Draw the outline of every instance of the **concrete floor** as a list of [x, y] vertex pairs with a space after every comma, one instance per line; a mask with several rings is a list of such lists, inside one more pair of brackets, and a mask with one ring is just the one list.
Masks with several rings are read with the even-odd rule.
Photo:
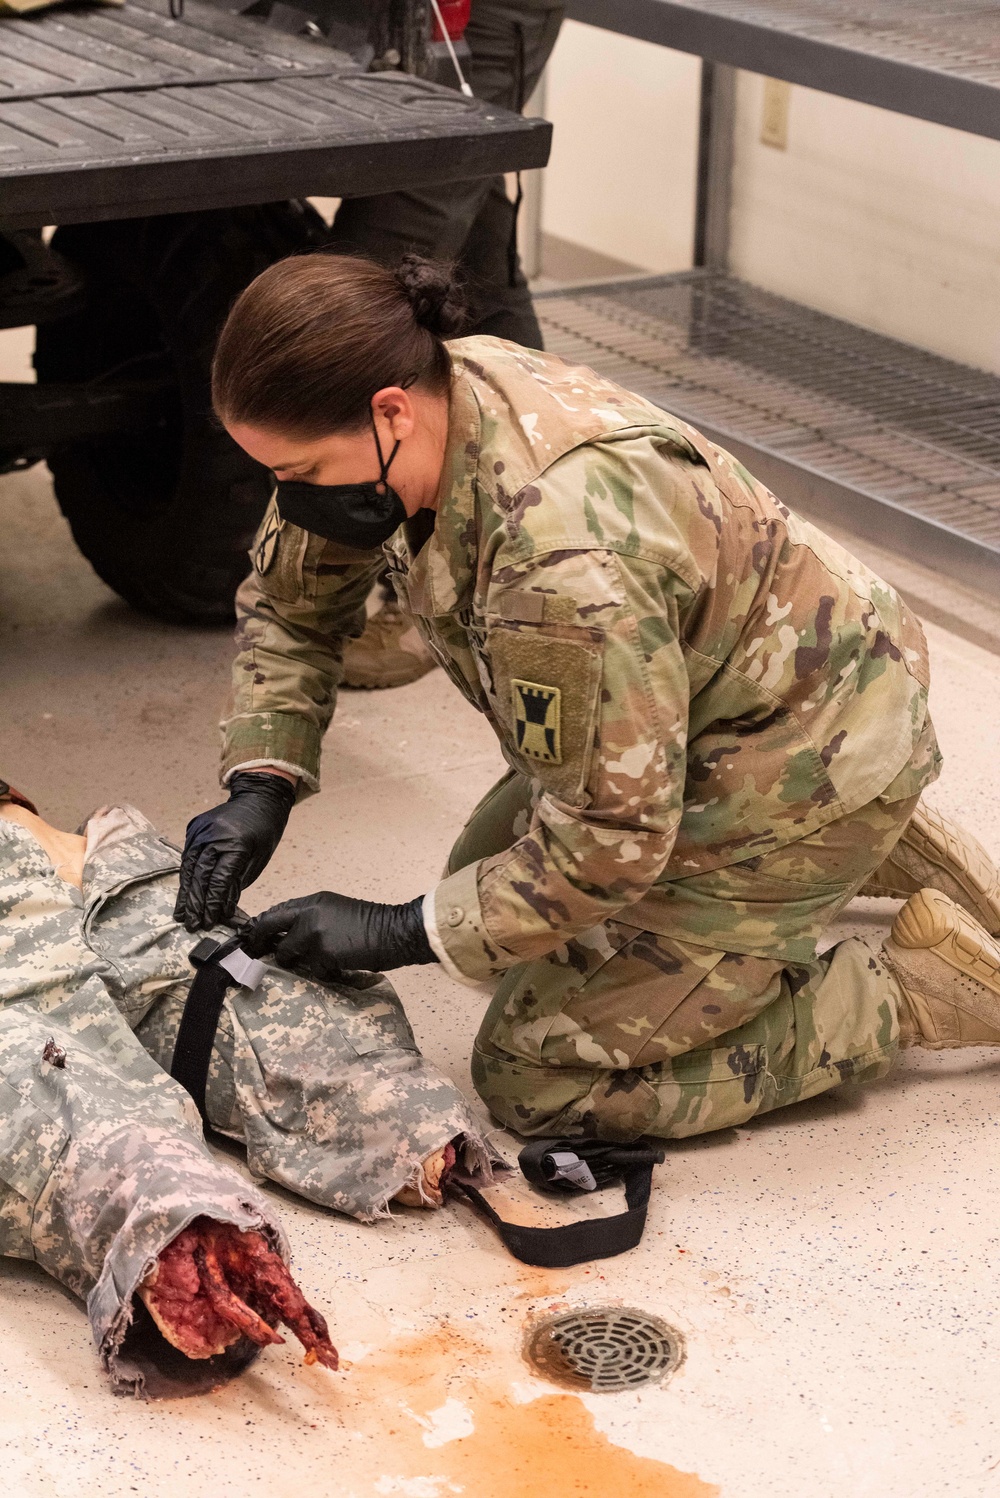
[[[508, 1258], [488, 1231], [460, 1207], [365, 1228], [278, 1193], [305, 1292], [327, 1313], [345, 1361], [341, 1375], [304, 1367], [294, 1345], [268, 1351], [245, 1378], [212, 1397], [154, 1406], [118, 1401], [107, 1392], [80, 1305], [29, 1264], [0, 1262], [0, 1403], [7, 1491], [36, 1498], [284, 1495], [527, 1498], [657, 1494], [657, 1498], [942, 1498], [1000, 1494], [1000, 1436], [996, 1389], [1000, 1350], [995, 1271], [1000, 1054], [975, 1051], [907, 1055], [887, 1081], [864, 1090], [847, 1088], [745, 1127], [672, 1147], [657, 1177], [646, 1240], [628, 1257], [561, 1274], [528, 1269]], [[189, 815], [215, 802], [215, 725], [231, 652], [227, 635], [172, 628], [135, 616], [98, 581], [72, 546], [42, 468], [0, 479], [5, 541], [0, 556], [3, 709], [0, 772], [32, 793], [49, 819], [70, 828], [104, 799], [132, 800], [177, 840]], [[249, 909], [323, 886], [394, 901], [422, 892], [434, 879], [463, 816], [502, 767], [490, 731], [437, 674], [391, 693], [345, 695], [327, 744], [324, 794], [296, 812], [275, 861], [244, 901]], [[525, 1321], [550, 1305], [612, 1302], [657, 1312], [684, 1335], [687, 1361], [664, 1387], [582, 1398], [540, 1381], [519, 1358]], [[1000, 853], [996, 750], [1000, 729], [1000, 656], [931, 622], [935, 715], [948, 764], [933, 797]], [[431, 968], [400, 971], [397, 982], [424, 1048], [468, 1088], [467, 1053], [485, 998]], [[867, 905], [850, 916], [876, 938], [892, 907]], [[964, 603], [939, 587], [937, 617], [962, 617]]]

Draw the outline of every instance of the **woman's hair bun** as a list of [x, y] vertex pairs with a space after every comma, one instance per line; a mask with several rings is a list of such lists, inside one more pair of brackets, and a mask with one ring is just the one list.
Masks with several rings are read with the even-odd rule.
[[416, 323], [436, 336], [446, 338], [456, 336], [461, 330], [466, 320], [466, 306], [464, 296], [451, 266], [445, 263], [431, 261], [413, 253], [408, 253], [402, 259], [395, 273], [397, 281], [410, 303]]

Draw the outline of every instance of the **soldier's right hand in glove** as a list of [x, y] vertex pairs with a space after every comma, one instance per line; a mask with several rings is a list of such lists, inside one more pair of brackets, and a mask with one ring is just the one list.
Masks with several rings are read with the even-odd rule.
[[275, 905], [248, 922], [241, 935], [240, 946], [249, 957], [259, 958], [271, 952], [279, 964], [321, 982], [331, 982], [344, 970], [380, 971], [406, 965], [432, 963], [438, 960], [429, 943], [422, 915], [422, 896], [400, 906], [355, 899], [326, 890]]
[[277, 848], [295, 800], [295, 786], [282, 776], [263, 772], [238, 772], [230, 778], [230, 800], [191, 819], [187, 828], [174, 918], [192, 932], [232, 919], [242, 890], [257, 880]]

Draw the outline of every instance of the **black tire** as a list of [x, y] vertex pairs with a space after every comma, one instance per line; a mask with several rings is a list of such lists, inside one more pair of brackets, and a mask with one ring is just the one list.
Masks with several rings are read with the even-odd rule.
[[168, 369], [177, 383], [164, 399], [161, 419], [155, 429], [68, 443], [48, 455], [57, 497], [79, 547], [101, 578], [137, 609], [175, 622], [224, 623], [232, 619], [234, 592], [248, 570], [247, 550], [265, 507], [270, 483], [267, 471], [251, 461], [215, 421], [210, 406], [210, 363], [216, 336], [236, 295], [265, 267], [283, 256], [321, 244], [326, 233], [321, 219], [309, 206], [292, 203], [68, 227], [57, 231], [53, 245], [88, 277], [88, 301], [84, 312], [38, 328], [35, 364], [39, 381], [97, 381], [131, 375], [137, 379]]

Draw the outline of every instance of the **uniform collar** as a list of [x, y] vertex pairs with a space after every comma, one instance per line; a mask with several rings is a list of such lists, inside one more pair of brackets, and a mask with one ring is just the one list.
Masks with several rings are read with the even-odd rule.
[[407, 590], [411, 609], [425, 618], [458, 613], [468, 605], [473, 591], [478, 555], [478, 529], [476, 521], [477, 484], [476, 480], [481, 444], [481, 420], [479, 406], [469, 379], [458, 364], [454, 371], [450, 397], [448, 436], [442, 469], [434, 530], [425, 545], [414, 555], [402, 527], [394, 549], [400, 550], [408, 573]]

